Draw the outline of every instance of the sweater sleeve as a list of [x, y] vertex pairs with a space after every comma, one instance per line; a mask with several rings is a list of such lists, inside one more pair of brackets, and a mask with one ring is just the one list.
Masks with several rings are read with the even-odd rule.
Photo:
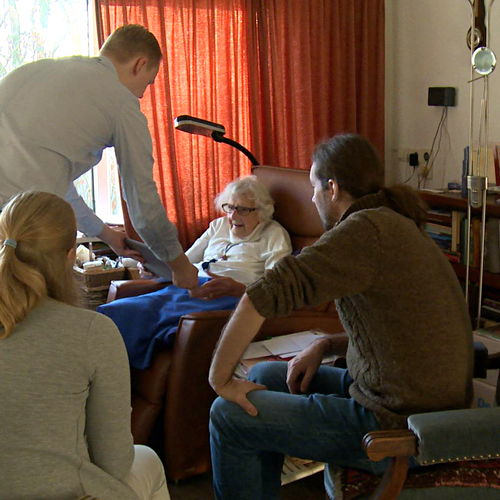
[[265, 251], [262, 256], [265, 261], [265, 269], [272, 269], [276, 263], [280, 261], [283, 258], [292, 253], [292, 247], [289, 235], [285, 229], [278, 223], [274, 221], [273, 223], [273, 227], [268, 229], [269, 237], [267, 240], [267, 246]]
[[111, 320], [103, 315], [97, 313], [89, 328], [87, 340], [87, 351], [90, 381], [89, 395], [86, 410], [86, 433], [90, 458], [92, 462], [110, 474], [118, 479], [122, 479], [130, 470], [134, 457], [133, 439], [131, 433], [131, 420], [130, 378], [128, 356], [121, 336], [117, 328]]
[[372, 286], [377, 277], [381, 248], [380, 235], [378, 230], [366, 216], [356, 213], [324, 234], [314, 245], [304, 248], [298, 256], [288, 256], [276, 264], [272, 270], [266, 272], [264, 277], [248, 287], [246, 292], [257, 311], [266, 318], [289, 315], [293, 309], [300, 309], [306, 305], [313, 306], [329, 301], [364, 292]]
[[205, 251], [209, 244], [211, 239], [214, 235], [216, 231], [215, 226], [216, 221], [212, 221], [209, 226], [209, 227], [193, 244], [186, 252], [186, 255], [191, 263], [195, 264], [203, 261]]

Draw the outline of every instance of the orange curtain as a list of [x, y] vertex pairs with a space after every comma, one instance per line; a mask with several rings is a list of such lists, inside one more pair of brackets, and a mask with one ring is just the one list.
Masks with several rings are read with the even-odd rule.
[[384, 0], [97, 0], [102, 40], [120, 25], [128, 23], [142, 24], [155, 34], [165, 55], [155, 84], [141, 99], [141, 108], [148, 120], [153, 140], [155, 161], [154, 176], [169, 219], [178, 227], [181, 244], [188, 247], [216, 215], [212, 200], [230, 180], [250, 172], [251, 164], [245, 156], [230, 146], [175, 130], [172, 122], [177, 115], [187, 114], [222, 124], [226, 129], [226, 137], [233, 139], [249, 149], [261, 163], [308, 169], [313, 146], [318, 140], [342, 132], [356, 132], [367, 136], [383, 155], [384, 129]]
[[268, 164], [299, 168], [309, 168], [312, 150], [319, 140], [344, 132], [358, 133], [368, 137], [383, 157], [384, 149], [385, 10], [383, 0], [252, 0], [255, 19], [251, 24], [252, 42], [249, 48], [249, 60], [252, 67], [252, 119], [251, 123], [254, 154]]

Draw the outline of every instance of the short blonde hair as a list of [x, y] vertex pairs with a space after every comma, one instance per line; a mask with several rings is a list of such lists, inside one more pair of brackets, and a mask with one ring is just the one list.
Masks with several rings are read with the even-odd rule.
[[261, 222], [266, 222], [272, 219], [274, 211], [274, 201], [271, 196], [267, 187], [262, 183], [253, 175], [249, 175], [240, 178], [230, 183], [225, 187], [224, 191], [217, 196], [215, 200], [216, 209], [222, 212], [222, 205], [228, 202], [230, 198], [239, 195], [245, 195], [255, 202], [256, 207], [259, 208], [258, 214]]
[[0, 215], [0, 338], [5, 338], [12, 333], [16, 324], [21, 322], [31, 310], [47, 297], [71, 304], [75, 304], [77, 299], [76, 287], [73, 280], [73, 272], [67, 258], [68, 251], [76, 245], [76, 221], [71, 205], [57, 196], [46, 192], [28, 191], [15, 196], [5, 207]]
[[136, 24], [129, 24], [117, 28], [106, 40], [101, 49], [102, 55], [111, 54], [119, 63], [124, 64], [128, 62], [133, 58], [139, 56], [143, 56], [147, 58], [149, 67], [160, 63], [162, 57], [162, 53], [158, 42], [155, 36], [143, 26]]

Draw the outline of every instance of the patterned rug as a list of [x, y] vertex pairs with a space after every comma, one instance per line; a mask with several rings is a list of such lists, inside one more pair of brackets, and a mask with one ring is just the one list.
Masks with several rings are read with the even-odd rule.
[[[500, 458], [496, 460], [461, 462], [431, 466], [426, 466], [409, 472], [404, 485], [404, 489], [428, 488], [441, 486], [456, 487], [488, 487], [500, 490]], [[369, 495], [374, 491], [382, 478], [353, 469], [342, 469], [341, 476], [341, 482], [343, 486], [343, 500], [352, 500]]]

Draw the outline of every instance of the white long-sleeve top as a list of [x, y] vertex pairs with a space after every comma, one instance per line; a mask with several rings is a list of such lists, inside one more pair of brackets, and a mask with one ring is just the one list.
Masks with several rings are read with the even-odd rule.
[[187, 257], [199, 270], [199, 277], [208, 277], [202, 266], [203, 262], [208, 262], [215, 259], [209, 266], [209, 271], [222, 276], [227, 276], [247, 286], [263, 276], [265, 270], [273, 268], [274, 264], [292, 252], [292, 248], [290, 238], [286, 230], [277, 222], [272, 220], [266, 223], [259, 223], [249, 236], [242, 238], [237, 237], [231, 232], [228, 217], [221, 217], [211, 222], [209, 228], [195, 242], [186, 253]]
[[80, 230], [90, 236], [99, 235], [104, 223], [90, 210], [74, 188], [73, 181], [98, 163], [106, 147], [114, 146], [122, 182], [122, 194], [128, 205], [132, 223], [144, 241], [161, 260], [172, 261], [182, 252], [175, 227], [167, 218], [152, 175], [152, 144], [146, 118], [140, 110], [139, 101], [119, 80], [116, 69], [110, 59], [102, 57], [74, 57], [42, 60], [22, 66], [0, 79], [0, 208], [14, 195], [29, 188], [53, 193], [67, 199], [73, 205]]

